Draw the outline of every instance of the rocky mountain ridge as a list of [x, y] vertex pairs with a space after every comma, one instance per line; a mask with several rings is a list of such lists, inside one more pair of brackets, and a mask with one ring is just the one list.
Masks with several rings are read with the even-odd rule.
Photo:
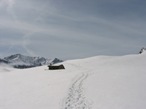
[[54, 64], [61, 62], [63, 62], [63, 61], [57, 58], [56, 58], [52, 60], [53, 59], [49, 59], [42, 57], [35, 57], [27, 56], [20, 54], [13, 54], [15, 55], [11, 55], [3, 58], [3, 60], [1, 57], [0, 62], [0, 64], [6, 64], [14, 67], [15, 68], [22, 68], [20, 69], [25, 68], [29, 68], [38, 66], [47, 65], [51, 63]]
[[139, 53], [141, 54], [146, 52], [146, 48], [143, 47], [140, 51]]

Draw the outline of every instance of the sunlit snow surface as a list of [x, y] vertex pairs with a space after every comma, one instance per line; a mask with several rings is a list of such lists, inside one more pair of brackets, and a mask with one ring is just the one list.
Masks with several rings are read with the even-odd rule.
[[64, 70], [58, 70], [56, 71], [48, 70], [47, 66], [38, 67], [29, 69], [21, 70], [4, 67], [0, 66], [0, 109], [145, 109], [146, 107], [146, 53], [136, 55], [118, 56], [98, 56], [84, 59], [72, 60], [63, 62], [66, 69]]

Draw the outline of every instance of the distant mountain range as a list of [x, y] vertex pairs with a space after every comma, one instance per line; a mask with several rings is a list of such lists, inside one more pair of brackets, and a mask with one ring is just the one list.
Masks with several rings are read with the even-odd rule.
[[12, 55], [5, 57], [2, 59], [0, 59], [0, 64], [5, 64], [15, 67], [13, 68], [18, 68], [22, 69], [25, 68], [29, 68], [38, 66], [47, 65], [51, 63], [51, 64], [55, 64], [60, 62], [64, 62], [63, 61], [57, 58], [53, 59], [49, 59], [42, 57], [35, 57], [27, 56], [19, 54], [16, 54]]

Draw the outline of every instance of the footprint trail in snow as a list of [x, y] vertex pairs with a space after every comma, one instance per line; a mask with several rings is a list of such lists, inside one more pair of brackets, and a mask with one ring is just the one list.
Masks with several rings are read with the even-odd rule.
[[67, 97], [64, 103], [64, 105], [63, 109], [91, 109], [90, 104], [87, 100], [84, 94], [83, 84], [86, 79], [87, 79], [88, 75], [88, 73], [84, 73], [76, 79], [73, 83], [69, 90], [69, 92]]

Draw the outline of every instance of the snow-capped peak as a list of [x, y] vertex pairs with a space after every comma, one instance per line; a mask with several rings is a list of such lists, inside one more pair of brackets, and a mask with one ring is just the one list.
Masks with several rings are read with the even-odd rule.
[[146, 53], [146, 48], [143, 47], [140, 51], [139, 53], [141, 54]]

